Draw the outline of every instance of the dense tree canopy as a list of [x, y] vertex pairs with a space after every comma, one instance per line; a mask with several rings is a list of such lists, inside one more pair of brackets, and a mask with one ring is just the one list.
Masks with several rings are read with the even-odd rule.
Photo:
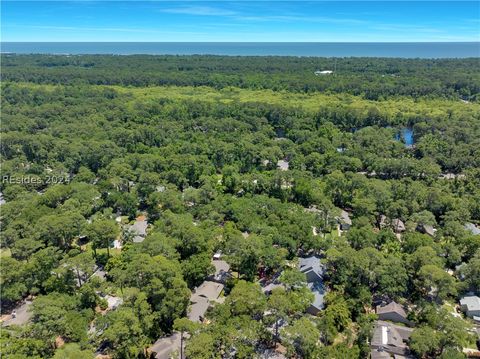
[[[0, 349], [6, 358], [88, 358], [97, 350], [117, 358], [145, 358], [156, 339], [180, 331], [185, 358], [254, 358], [260, 351], [283, 346], [287, 354], [301, 358], [366, 358], [374, 324], [373, 303], [392, 300], [409, 305], [414, 328], [409, 345], [415, 356], [427, 358], [462, 358], [462, 348], [474, 346], [469, 321], [452, 315], [452, 306], [464, 292], [480, 292], [480, 239], [465, 224], [480, 224], [480, 69], [478, 59], [438, 60], [339, 58], [335, 76], [314, 76], [314, 70], [332, 67], [333, 59], [278, 57], [159, 56], [70, 56], [2, 54], [1, 188], [1, 298], [2, 312], [9, 313], [27, 299], [32, 301], [29, 320], [19, 326], [10, 325], [1, 331]], [[214, 270], [210, 259], [219, 252], [233, 269], [219, 302], [208, 310], [204, 324], [187, 321], [191, 295]], [[298, 256], [317, 254], [325, 267], [325, 308], [315, 316], [305, 313], [313, 299], [304, 274], [296, 270]], [[351, 216], [350, 229], [340, 230], [342, 210]], [[260, 285], [271, 279], [279, 286], [267, 294]], [[145, 234], [135, 232], [144, 222]]]

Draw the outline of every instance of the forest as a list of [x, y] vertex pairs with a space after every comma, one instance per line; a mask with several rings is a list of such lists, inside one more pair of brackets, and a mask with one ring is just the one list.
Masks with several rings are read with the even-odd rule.
[[[41, 358], [186, 359], [273, 358], [387, 358], [394, 357], [461, 359], [480, 351], [480, 59], [430, 59], [191, 56], [33, 55], [1, 54], [1, 156], [0, 239], [1, 305], [0, 351], [5, 359]], [[324, 76], [317, 71], [336, 70]]]

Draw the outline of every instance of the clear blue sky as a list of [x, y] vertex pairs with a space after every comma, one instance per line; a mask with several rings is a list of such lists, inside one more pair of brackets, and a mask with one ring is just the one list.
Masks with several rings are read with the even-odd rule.
[[218, 41], [302, 41], [335, 42], [348, 41], [352, 42], [445, 41], [480, 41], [480, 1], [463, 2], [457, 1], [370, 1], [254, 1], [81, 1], [24, 1], [2, 0], [1, 19], [2, 41]]

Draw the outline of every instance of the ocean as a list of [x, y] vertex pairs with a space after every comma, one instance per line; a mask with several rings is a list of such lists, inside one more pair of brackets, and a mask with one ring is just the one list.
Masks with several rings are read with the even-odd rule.
[[330, 57], [387, 57], [410, 58], [457, 58], [480, 57], [480, 42], [446, 42], [424, 43], [304, 43], [300, 42], [294, 43], [287, 43], [277, 42], [273, 43], [237, 42], [232, 43], [204, 42], [178, 43], [174, 42], [1, 42], [1, 53], [9, 53], [28, 54], [32, 53], [51, 54], [112, 54], [121, 55], [144, 54], [159, 55], [163, 54], [172, 55], [184, 55], [203, 54], [241, 56], [307, 56]]

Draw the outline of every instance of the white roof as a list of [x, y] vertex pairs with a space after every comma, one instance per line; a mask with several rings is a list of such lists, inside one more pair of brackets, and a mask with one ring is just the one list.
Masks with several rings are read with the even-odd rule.
[[108, 304], [108, 308], [109, 310], [113, 310], [115, 309], [123, 303], [123, 299], [122, 298], [108, 295], [104, 297], [105, 298]]
[[280, 170], [285, 171], [289, 169], [289, 162], [285, 160], [280, 160], [277, 162], [277, 166]]
[[342, 209], [339, 217], [340, 221], [341, 221], [346, 224], [351, 225], [352, 223], [348, 212]]
[[460, 304], [463, 306], [466, 306], [468, 311], [476, 311], [480, 310], [480, 298], [477, 296], [465, 296], [460, 300]]
[[480, 235], [480, 228], [474, 224], [472, 223], [466, 223], [464, 226], [465, 230], [469, 231], [474, 235]]

